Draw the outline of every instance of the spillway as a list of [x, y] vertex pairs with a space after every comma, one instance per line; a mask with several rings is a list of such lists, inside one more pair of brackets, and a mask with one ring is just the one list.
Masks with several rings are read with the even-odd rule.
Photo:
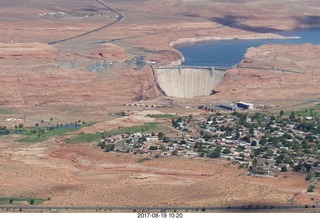
[[178, 97], [183, 98], [192, 98], [198, 96], [210, 95], [212, 91], [223, 79], [225, 75], [225, 70], [221, 69], [216, 69], [212, 67], [199, 67], [195, 66], [191, 67], [185, 66], [173, 66], [167, 67], [160, 67], [154, 68], [154, 73], [158, 84], [161, 90], [168, 96]]

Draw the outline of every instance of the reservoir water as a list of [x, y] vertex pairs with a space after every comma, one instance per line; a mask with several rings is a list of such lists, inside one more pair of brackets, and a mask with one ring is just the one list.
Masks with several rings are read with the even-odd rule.
[[243, 60], [245, 54], [248, 48], [253, 47], [258, 47], [264, 44], [302, 44], [306, 43], [315, 44], [320, 44], [320, 29], [298, 29], [300, 30], [284, 31], [275, 32], [275, 33], [284, 36], [295, 36], [301, 38], [295, 39], [268, 39], [246, 40], [236, 39], [238, 40], [216, 40], [199, 42], [195, 43], [181, 44], [173, 46], [178, 50], [184, 55], [185, 59], [183, 65], [194, 66], [208, 66], [225, 67], [227, 68], [236, 65]]

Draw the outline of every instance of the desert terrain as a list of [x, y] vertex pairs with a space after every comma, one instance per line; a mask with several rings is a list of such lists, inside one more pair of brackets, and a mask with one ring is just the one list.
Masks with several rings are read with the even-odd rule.
[[[43, 142], [28, 145], [18, 142], [12, 142], [12, 136], [1, 138], [1, 195], [8, 196], [36, 197], [46, 199], [50, 197], [50, 201], [45, 202], [43, 206], [164, 206], [213, 206], [222, 207], [246, 205], [299, 205], [312, 204], [311, 198], [318, 200], [317, 193], [306, 193], [307, 183], [304, 179], [306, 175], [290, 172], [281, 174], [277, 177], [266, 178], [247, 176], [247, 170], [241, 169], [230, 161], [194, 158], [176, 158], [172, 157], [153, 159], [142, 162], [138, 161], [147, 155], [136, 155], [117, 153], [107, 153], [99, 149], [93, 144], [75, 144], [65, 143], [62, 138], [56, 137]], [[155, 119], [144, 117], [146, 113], [137, 112], [128, 117], [115, 119], [99, 123], [89, 128], [83, 128], [82, 131], [91, 132], [100, 128], [111, 129], [119, 125], [130, 126], [154, 121]], [[147, 113], [154, 113], [157, 111], [148, 111]]]
[[[183, 55], [171, 46], [183, 42], [193, 42], [209, 39], [238, 39], [282, 38], [271, 31], [301, 28], [319, 28], [320, 19], [319, 15], [320, 7], [315, 1], [237, 0], [219, 1], [197, 0], [129, 0], [120, 1], [114, 0], [37, 1], [29, 0], [15, 0], [0, 3], [0, 125], [13, 129], [19, 123], [7, 122], [7, 118], [25, 117], [24, 127], [33, 126], [43, 120], [47, 122], [52, 118], [55, 123], [68, 123], [78, 120], [95, 123], [89, 127], [84, 127], [70, 135], [98, 132], [159, 121], [145, 115], [155, 113], [169, 113], [201, 116], [202, 112], [195, 109], [197, 105], [240, 101], [249, 101], [255, 104], [269, 104], [275, 111], [279, 109], [302, 109], [319, 102], [320, 65], [319, 58], [320, 46], [308, 44], [298, 45], [266, 45], [248, 50], [243, 61], [237, 67], [227, 70], [225, 78], [215, 89], [220, 92], [214, 95], [191, 98], [162, 97], [149, 64], [141, 65], [140, 58], [160, 66], [180, 64], [183, 60]], [[289, 172], [281, 174], [277, 177], [261, 178], [247, 175], [247, 171], [228, 161], [208, 159], [168, 157], [138, 162], [146, 156], [120, 153], [107, 153], [96, 147], [96, 143], [66, 143], [65, 137], [55, 136], [45, 141], [36, 143], [21, 143], [19, 135], [0, 136], [0, 197], [33, 197], [50, 200], [43, 203], [44, 206], [213, 206], [222, 207], [248, 205], [309, 205], [319, 202], [319, 188], [313, 193], [307, 193], [308, 183], [304, 180], [305, 174]], [[128, 117], [116, 117], [115, 112], [130, 112]], [[142, 103], [142, 106], [128, 106], [127, 103]], [[112, 10], [104, 6], [101, 2], [108, 5]], [[121, 20], [117, 12], [124, 16]]]

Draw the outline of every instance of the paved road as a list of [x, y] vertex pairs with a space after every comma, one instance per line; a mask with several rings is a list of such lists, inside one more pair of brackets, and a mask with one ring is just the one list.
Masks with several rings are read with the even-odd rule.
[[98, 28], [92, 30], [75, 36], [59, 40], [50, 42], [48, 43], [49, 45], [56, 44], [64, 42], [78, 38], [98, 31], [104, 29], [113, 25], [119, 22], [125, 18], [124, 15], [108, 6], [103, 0], [97, 0], [95, 1], [99, 3], [109, 10], [117, 15], [116, 18], [116, 20], [108, 24]]
[[123, 139], [125, 140], [120, 140], [115, 142], [115, 149], [120, 150], [118, 151], [124, 150], [125, 150], [125, 151], [134, 149], [133, 147], [126, 145], [126, 140], [128, 139]]
[[190, 212], [238, 212], [253, 212], [257, 213], [262, 212], [300, 212], [320, 212], [319, 206], [311, 206], [311, 205], [306, 208], [306, 206], [286, 206], [248, 205], [244, 206], [222, 207], [212, 207], [208, 206], [204, 207], [133, 207], [135, 206], [121, 207], [116, 206], [110, 207], [97, 206], [77, 207], [55, 207], [33, 206], [14, 206], [0, 206], [0, 211], [5, 212], [80, 212], [116, 212], [175, 212], [173, 211], [185, 213]]

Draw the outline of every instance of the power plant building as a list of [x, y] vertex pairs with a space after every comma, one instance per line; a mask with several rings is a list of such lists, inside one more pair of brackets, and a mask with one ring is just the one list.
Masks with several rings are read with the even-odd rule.
[[217, 106], [222, 109], [232, 111], [236, 111], [240, 109], [238, 107], [234, 105], [221, 104]]
[[237, 102], [237, 107], [241, 108], [242, 109], [250, 110], [254, 108], [253, 105], [254, 104], [242, 102]]

